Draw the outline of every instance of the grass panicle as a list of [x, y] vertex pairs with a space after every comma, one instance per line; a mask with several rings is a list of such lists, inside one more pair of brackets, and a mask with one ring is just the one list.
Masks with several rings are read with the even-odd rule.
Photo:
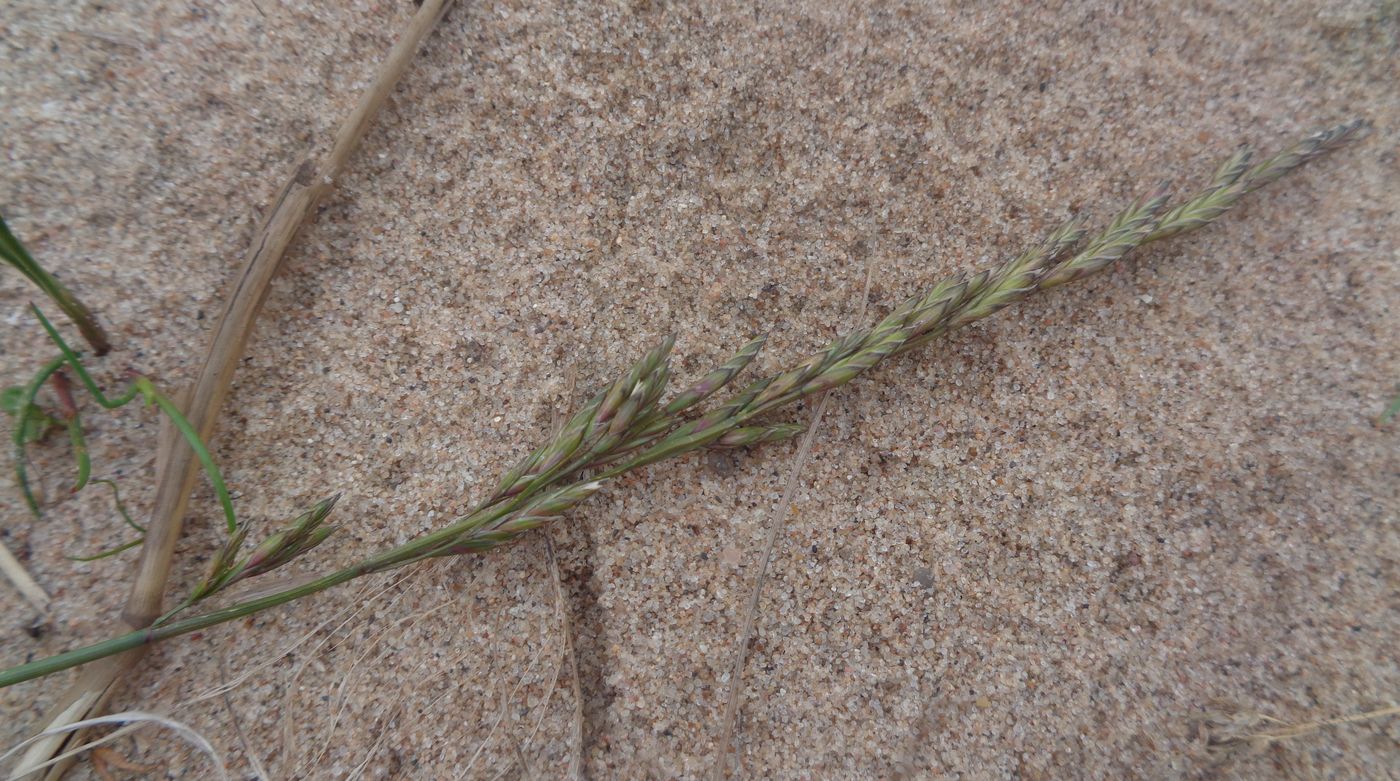
[[[324, 503], [260, 545], [239, 565], [240, 531], [220, 555], [196, 595], [146, 629], [0, 672], [2, 687], [284, 604], [363, 576], [386, 571], [429, 558], [482, 552], [508, 544], [537, 527], [561, 517], [623, 475], [652, 463], [709, 447], [738, 447], [790, 438], [802, 430], [799, 425], [759, 420], [775, 409], [848, 383], [890, 358], [1037, 293], [1103, 270], [1146, 242], [1202, 228], [1226, 212], [1242, 196], [1356, 136], [1362, 124], [1355, 122], [1313, 135], [1251, 168], [1249, 150], [1237, 151], [1218, 168], [1208, 186], [1176, 206], [1169, 206], [1166, 189], [1159, 187], [1115, 216], [1105, 228], [1091, 235], [1076, 221], [1069, 222], [1000, 267], [971, 275], [957, 274], [899, 305], [874, 326], [844, 335], [790, 369], [750, 382], [704, 412], [691, 410], [730, 386], [764, 346], [761, 338], [749, 342], [733, 357], [664, 404], [660, 402], [672, 375], [669, 362], [674, 339], [664, 339], [587, 401], [550, 440], [508, 471], [485, 501], [456, 521], [318, 579], [199, 615], [181, 617], [187, 608], [222, 591], [231, 581], [261, 573], [311, 549], [330, 532], [320, 525], [333, 502]], [[73, 370], [97, 393], [74, 359]]]

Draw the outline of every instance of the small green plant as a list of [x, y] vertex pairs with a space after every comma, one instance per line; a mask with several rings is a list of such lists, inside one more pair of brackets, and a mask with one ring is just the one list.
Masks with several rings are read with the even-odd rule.
[[[215, 491], [225, 517], [228, 532], [232, 534], [238, 530], [238, 524], [232, 503], [221, 473], [198, 434], [173, 401], [158, 391], [149, 379], [139, 375], [134, 377], [131, 385], [120, 395], [113, 397], [105, 395], [83, 365], [78, 354], [72, 350], [53, 325], [36, 306], [30, 306], [48, 336], [59, 348], [62, 354], [62, 361], [70, 366], [85, 388], [98, 404], [106, 409], [115, 410], [139, 398], [166, 415], [195, 453]], [[86, 469], [80, 475], [80, 488], [86, 481]], [[85, 454], [85, 445], [80, 451]]]
[[[789, 370], [751, 382], [702, 413], [693, 410], [731, 384], [756, 357], [764, 342], [760, 337], [743, 346], [735, 356], [666, 403], [661, 402], [671, 376], [669, 360], [673, 339], [665, 339], [584, 404], [551, 440], [510, 469], [487, 498], [470, 513], [441, 528], [309, 582], [187, 618], [180, 615], [236, 582], [280, 567], [323, 542], [332, 532], [324, 523], [336, 500], [322, 502], [245, 555], [239, 555], [246, 535], [235, 525], [230, 504], [207, 452], [199, 452], [229, 518], [231, 538], [215, 558], [209, 574], [178, 606], [156, 620], [151, 627], [0, 672], [0, 686], [6, 686], [255, 613], [372, 574], [381, 573], [430, 558], [478, 553], [507, 544], [536, 527], [559, 518], [618, 477], [644, 466], [705, 448], [746, 446], [789, 438], [803, 429], [796, 424], [763, 422], [763, 415], [848, 382], [880, 363], [1035, 294], [1101, 270], [1142, 244], [1200, 228], [1218, 218], [1247, 194], [1355, 136], [1363, 123], [1353, 122], [1309, 136], [1279, 154], [1253, 166], [1249, 150], [1238, 151], [1217, 169], [1208, 187], [1171, 209], [1165, 187], [1128, 207], [1092, 237], [1074, 220], [1004, 265], [972, 275], [959, 274], [902, 303], [876, 325], [847, 334]], [[140, 395], [166, 412], [194, 446], [198, 439], [174, 407], [143, 378], [115, 401], [105, 398], [43, 315], [40, 320], [78, 377], [103, 406], [117, 407]]]
[[[68, 433], [77, 467], [77, 476], [73, 492], [82, 490], [90, 479], [91, 465], [80, 415], [67, 376], [61, 371], [68, 358], [61, 355], [42, 366], [28, 384], [0, 390], [0, 409], [15, 420], [12, 441], [16, 478], [27, 506], [38, 517], [42, 511], [28, 481], [26, 447], [42, 440], [54, 429], [64, 428]], [[104, 330], [90, 310], [37, 262], [0, 216], [0, 259], [14, 267], [50, 297], [77, 325], [80, 331], [98, 355], [108, 353], [110, 345]], [[54, 417], [36, 403], [37, 394], [46, 383], [50, 385], [61, 406], [61, 418]], [[119, 553], [141, 543], [139, 539], [108, 551], [87, 557], [69, 556], [75, 561], [90, 561]], [[110, 481], [104, 481], [113, 490], [118, 510], [129, 525], [141, 529], [130, 518], [116, 493], [116, 485]]]
[[[81, 491], [90, 481], [91, 465], [81, 419], [71, 386], [62, 370], [66, 364], [75, 373], [83, 386], [100, 406], [110, 410], [118, 409], [140, 398], [167, 416], [199, 460], [221, 506], [228, 533], [237, 536], [240, 529], [230, 496], [221, 473], [200, 437], [173, 401], [157, 390], [150, 379], [137, 375], [124, 393], [110, 398], [101, 390], [76, 353], [37, 306], [30, 307], [49, 338], [60, 348], [60, 356], [44, 364], [27, 385], [6, 389], [0, 396], [0, 405], [14, 420], [12, 433], [16, 478], [28, 506], [37, 517], [42, 511], [28, 480], [26, 447], [44, 437], [51, 428], [63, 427], [68, 431], [77, 467], [77, 476], [72, 492]], [[47, 383], [52, 385], [62, 408], [62, 421], [41, 409], [36, 402], [37, 393]], [[113, 494], [115, 506], [126, 524], [144, 536], [145, 528], [133, 521], [122, 502], [116, 484], [106, 479], [97, 481], [108, 485]], [[141, 544], [144, 538], [138, 538], [111, 549], [87, 556], [69, 556], [70, 560], [87, 562], [112, 556]]]

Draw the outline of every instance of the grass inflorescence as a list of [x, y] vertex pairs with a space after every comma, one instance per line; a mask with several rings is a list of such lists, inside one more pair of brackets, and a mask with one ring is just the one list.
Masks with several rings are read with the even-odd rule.
[[[705, 448], [743, 446], [787, 439], [802, 431], [802, 426], [764, 419], [773, 410], [848, 383], [880, 363], [1035, 294], [1104, 269], [1141, 245], [1200, 228], [1219, 218], [1244, 196], [1355, 136], [1363, 125], [1359, 120], [1314, 134], [1252, 167], [1250, 150], [1239, 150], [1218, 168], [1206, 187], [1173, 207], [1165, 187], [1158, 187], [1111, 219], [1106, 227], [1091, 235], [1077, 220], [1056, 228], [1043, 240], [1001, 266], [974, 274], [957, 274], [899, 305], [877, 324], [840, 337], [796, 366], [732, 390], [739, 374], [752, 363], [764, 344], [761, 338], [747, 343], [730, 359], [666, 403], [662, 401], [670, 381], [671, 337], [663, 340], [592, 397], [549, 440], [510, 469], [480, 505], [452, 523], [309, 582], [206, 613], [182, 618], [187, 610], [239, 580], [259, 574], [307, 552], [331, 533], [323, 523], [334, 502], [324, 502], [242, 558], [243, 535], [238, 530], [216, 558], [210, 574], [181, 604], [146, 629], [0, 672], [2, 687], [278, 606], [357, 578], [431, 558], [483, 552], [509, 543], [535, 528], [563, 516], [618, 477], [644, 466]], [[98, 400], [103, 398], [55, 332], [45, 324], [69, 362]], [[696, 409], [726, 389], [730, 394], [701, 412]]]

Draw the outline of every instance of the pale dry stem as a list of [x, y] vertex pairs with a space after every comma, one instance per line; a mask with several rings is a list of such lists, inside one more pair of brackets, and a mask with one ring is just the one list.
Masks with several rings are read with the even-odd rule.
[[[242, 721], [233, 704], [229, 688], [224, 688], [221, 695], [222, 702], [229, 716], [230, 723], [247, 760], [254, 776], [260, 781], [269, 781], [269, 777], [257, 753], [253, 748], [242, 726]], [[227, 682], [226, 668], [227, 663], [226, 659], [219, 666], [219, 674], [222, 688]]]
[[[561, 638], [564, 644], [564, 652], [570, 667], [572, 691], [574, 700], [574, 714], [569, 777], [575, 781], [583, 781], [583, 749], [585, 718], [581, 680], [571, 616], [563, 588], [559, 565], [552, 539], [553, 527], [544, 529], [544, 542], [553, 588]], [[577, 367], [572, 365], [569, 371], [568, 392], [565, 408], [572, 408], [577, 398]], [[563, 423], [563, 417], [557, 406], [552, 412], [551, 427], [557, 435]]]
[[[727, 774], [731, 748], [737, 754], [737, 747], [732, 746], [742, 688], [743, 672], [749, 644], [755, 627], [761, 595], [776, 544], [782, 531], [794, 497], [800, 474], [805, 465], [813, 441], [822, 419], [831, 391], [827, 391], [820, 394], [811, 420], [798, 448], [776, 515], [770, 523], [768, 535], [759, 559], [759, 566], [745, 611], [744, 624], [734, 651], [734, 661], [730, 671], [725, 711], [719, 734], [718, 752], [712, 776], [715, 781], [720, 781]], [[873, 265], [867, 263], [864, 285], [857, 322], [863, 321], [868, 304]]]
[[1205, 722], [1207, 749], [1224, 757], [1260, 754], [1272, 746], [1319, 732], [1325, 728], [1342, 726], [1400, 715], [1400, 706], [1389, 706], [1364, 712], [1333, 718], [1289, 722], [1257, 712], [1230, 707], [1226, 707], [1207, 716]]
[[47, 615], [50, 604], [49, 596], [28, 572], [21, 563], [4, 545], [0, 543], [0, 571], [6, 576], [25, 599], [42, 615]]

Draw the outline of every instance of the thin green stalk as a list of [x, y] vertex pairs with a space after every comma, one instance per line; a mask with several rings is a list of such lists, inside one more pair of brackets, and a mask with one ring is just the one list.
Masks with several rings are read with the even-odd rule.
[[5, 670], [0, 672], [0, 689], [33, 678], [44, 676], [119, 653], [240, 618], [320, 592], [358, 577], [362, 574], [356, 567], [349, 567], [297, 587], [258, 598], [230, 607], [189, 618], [124, 634], [102, 642]]
[[19, 240], [13, 234], [4, 220], [0, 215], [0, 259], [13, 266], [51, 298], [73, 321], [87, 342], [100, 357], [110, 351], [110, 343], [104, 330], [93, 313], [61, 283], [38, 264]]
[[75, 414], [66, 421], [65, 425], [69, 434], [70, 442], [78, 465], [77, 474], [74, 486], [71, 490], [75, 492], [81, 491], [87, 484], [90, 478], [91, 470], [91, 461], [82, 427], [80, 415]]
[[32, 303], [30, 307], [49, 337], [59, 348], [65, 360], [73, 369], [87, 390], [100, 405], [109, 410], [120, 408], [137, 397], [140, 391], [135, 384], [121, 395], [111, 400], [106, 396], [83, 366], [77, 353], [73, 351], [57, 330], [37, 306]]
[[27, 471], [27, 457], [25, 452], [29, 415], [29, 410], [36, 408], [36, 399], [39, 390], [50, 377], [61, 368], [66, 361], [65, 357], [61, 356], [43, 365], [26, 386], [20, 398], [12, 440], [16, 477], [27, 506], [34, 515], [38, 516], [41, 512], [39, 505], [29, 485]]
[[1390, 403], [1377, 419], [1378, 425], [1383, 425], [1395, 418], [1397, 414], [1400, 414], [1400, 395], [1397, 395]]
[[144, 536], [127, 542], [107, 550], [88, 556], [65, 556], [70, 561], [86, 563], [112, 557], [137, 546], [144, 542]]
[[114, 556], [143, 543], [145, 538], [145, 528], [133, 520], [121, 499], [117, 484], [113, 481], [105, 478], [94, 480], [93, 482], [107, 485], [112, 492], [115, 506], [125, 523], [139, 533], [141, 536], [136, 539], [90, 556], [67, 556], [68, 560], [80, 562], [90, 562]]
[[[759, 342], [751, 342], [739, 354], [668, 405], [658, 402], [669, 379], [669, 338], [643, 356], [606, 389], [596, 395], [548, 442], [510, 470], [487, 500], [475, 510], [447, 526], [305, 584], [197, 616], [177, 620], [176, 615], [258, 567], [263, 555], [280, 564], [318, 544], [330, 531], [317, 526], [330, 507], [327, 503], [266, 541], [242, 564], [235, 562], [242, 539], [241, 530], [217, 558], [213, 572], [184, 603], [148, 629], [0, 672], [0, 688], [130, 649], [242, 617], [313, 594], [361, 576], [382, 572], [431, 557], [480, 552], [501, 546], [573, 509], [612, 479], [649, 464], [706, 447], [738, 446], [787, 438], [802, 429], [794, 424], [749, 424], [776, 408], [849, 382], [885, 360], [1036, 293], [1106, 268], [1135, 248], [1154, 239], [1198, 229], [1225, 212], [1222, 188], [1237, 188], [1241, 196], [1355, 135], [1359, 122], [1314, 135], [1245, 172], [1248, 157], [1238, 154], [1218, 169], [1212, 185], [1175, 208], [1168, 208], [1163, 190], [1129, 206], [1074, 253], [1085, 232], [1075, 222], [1061, 227], [1046, 239], [999, 268], [970, 276], [958, 275], [901, 304], [874, 327], [847, 334], [790, 370], [753, 382], [699, 417], [683, 419], [682, 412], [730, 383], [757, 353]], [[601, 472], [589, 475], [590, 468], [608, 465]]]
[[126, 524], [141, 534], [147, 533], [145, 527], [133, 520], [121, 499], [118, 487], [113, 480], [104, 478], [93, 481], [93, 482], [107, 485], [112, 492], [114, 504], [116, 508]]

